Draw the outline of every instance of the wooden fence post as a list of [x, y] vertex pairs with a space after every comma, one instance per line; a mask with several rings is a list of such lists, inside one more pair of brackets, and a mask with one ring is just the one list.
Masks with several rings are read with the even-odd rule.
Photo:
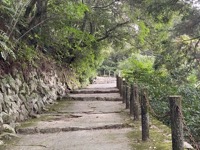
[[126, 101], [126, 81], [123, 81], [123, 103], [127, 102]]
[[119, 90], [119, 77], [120, 76], [116, 75], [116, 86]]
[[184, 145], [183, 142], [184, 144], [183, 128], [182, 115], [181, 100], [181, 96], [169, 96], [170, 111], [171, 119], [172, 141], [172, 149], [175, 150], [182, 150], [184, 149]]
[[139, 120], [139, 114], [140, 116], [139, 109], [139, 97], [138, 86], [137, 85], [133, 85], [133, 101], [132, 99], [133, 103], [133, 114], [134, 120]]
[[122, 95], [122, 91], [121, 93], [122, 87], [122, 80], [120, 76], [119, 79], [119, 91], [121, 97]]
[[126, 88], [126, 109], [129, 109], [130, 105], [130, 88], [127, 83]]
[[134, 106], [133, 101], [133, 97], [134, 91], [133, 90], [134, 86], [132, 85], [131, 84], [130, 95], [130, 115], [133, 116], [134, 116], [134, 112], [133, 114], [134, 110], [134, 107], [133, 104]]
[[141, 94], [141, 115], [142, 119], [141, 117], [142, 127], [142, 141], [147, 141], [149, 138], [149, 119], [148, 104], [148, 97], [146, 89], [142, 89]]
[[124, 79], [120, 78], [120, 96], [123, 97], [123, 80]]

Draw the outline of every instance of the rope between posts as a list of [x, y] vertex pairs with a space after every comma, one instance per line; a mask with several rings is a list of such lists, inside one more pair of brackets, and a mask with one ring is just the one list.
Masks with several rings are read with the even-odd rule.
[[146, 93], [144, 93], [145, 99], [147, 99], [147, 104], [150, 111], [152, 115], [158, 118], [162, 119], [170, 116], [170, 111], [166, 112], [165, 112], [163, 116], [157, 114], [152, 107], [150, 103], [148, 98], [146, 97]]
[[[183, 125], [183, 127], [187, 132], [189, 139], [194, 147], [195, 147], [196, 150], [200, 150], [200, 148], [196, 141], [195, 140], [195, 139], [191, 133], [191, 132], [187, 125], [181, 110], [178, 106], [177, 109], [180, 114], [179, 114], [181, 118]], [[147, 104], [149, 108], [149, 109], [153, 116], [160, 118], [164, 118], [170, 116], [170, 111], [165, 113], [163, 116], [161, 116], [155, 113], [154, 109], [152, 107], [149, 102], [149, 100], [146, 95], [146, 93], [144, 93], [144, 95], [147, 100]]]
[[200, 150], [200, 148], [196, 141], [195, 140], [195, 139], [191, 133], [191, 132], [187, 125], [181, 110], [179, 107], [177, 109], [181, 118], [181, 119], [183, 123], [183, 128], [186, 130], [189, 137], [189, 139], [192, 143], [192, 144], [195, 148], [196, 150]]
[[[181, 119], [183, 124], [183, 127], [187, 133], [189, 139], [192, 144], [196, 150], [200, 150], [200, 148], [196, 141], [195, 140], [195, 139], [191, 133], [191, 132], [187, 125], [181, 110], [178, 106], [177, 109], [180, 114]], [[147, 105], [151, 114], [156, 117], [162, 119], [168, 117], [170, 117], [170, 111], [164, 113], [164, 115], [161, 115], [163, 116], [157, 114], [152, 107], [150, 103], [148, 98], [147, 97], [146, 92], [143, 93], [145, 94], [143, 94], [145, 98], [147, 101]], [[130, 86], [126, 85], [122, 85], [123, 87], [127, 87], [131, 88]]]
[[125, 85], [121, 85], [124, 87], [126, 87], [130, 88], [132, 87]]

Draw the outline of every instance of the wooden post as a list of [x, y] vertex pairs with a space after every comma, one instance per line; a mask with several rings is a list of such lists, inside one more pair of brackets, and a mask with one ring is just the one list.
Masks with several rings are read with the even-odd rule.
[[149, 119], [148, 104], [148, 100], [147, 95], [148, 97], [146, 89], [143, 89], [141, 95], [141, 114], [142, 120], [141, 118], [142, 126], [142, 141], [147, 141], [149, 138]]
[[116, 79], [116, 86], [119, 90], [119, 76], [117, 74]]
[[133, 85], [131, 85], [130, 94], [130, 115], [133, 116]]
[[181, 96], [170, 96], [169, 99], [170, 108], [171, 122], [172, 141], [172, 149], [175, 150], [182, 150], [184, 149], [184, 145], [183, 142], [184, 144], [183, 128], [182, 115], [181, 100]]
[[131, 90], [130, 103], [130, 112], [131, 116], [133, 116], [135, 121], [139, 120], [139, 113], [140, 115], [139, 110], [139, 97], [138, 86], [135, 84], [131, 86]]
[[118, 88], [120, 93], [120, 88], [121, 84], [120, 86], [121, 82], [120, 84], [121, 80], [121, 79], [117, 74], [118, 80]]
[[121, 89], [122, 84], [122, 80], [120, 76], [119, 78], [119, 90], [120, 96], [122, 96], [121, 91], [122, 87]]
[[120, 96], [123, 97], [123, 80], [124, 79], [120, 78]]
[[129, 109], [130, 105], [130, 88], [127, 83], [126, 90], [126, 109]]
[[126, 81], [123, 81], [123, 103], [127, 102], [126, 101]]

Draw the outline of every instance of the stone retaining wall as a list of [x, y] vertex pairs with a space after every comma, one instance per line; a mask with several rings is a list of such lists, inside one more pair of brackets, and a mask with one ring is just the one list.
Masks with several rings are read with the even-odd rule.
[[66, 83], [62, 83], [56, 72], [56, 71], [48, 73], [44, 73], [39, 75], [35, 72], [34, 71], [30, 73], [28, 80], [25, 81], [25, 80], [22, 74], [12, 75], [9, 74], [2, 79], [0, 79], [0, 125], [13, 123], [22, 121], [33, 115], [41, 113], [42, 110], [45, 110], [45, 106], [54, 102], [56, 99], [65, 95], [67, 91], [66, 92], [67, 87]]

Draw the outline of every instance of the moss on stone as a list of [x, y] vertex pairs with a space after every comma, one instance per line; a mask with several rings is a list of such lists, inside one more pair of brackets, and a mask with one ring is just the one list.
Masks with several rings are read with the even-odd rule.
[[28, 120], [21, 123], [20, 126], [16, 127], [16, 129], [21, 128], [29, 127], [34, 125], [37, 124], [38, 121], [46, 120], [50, 120], [48, 118], [48, 116], [43, 115], [37, 118], [28, 119]]
[[[52, 120], [54, 117], [50, 115], [46, 115], [45, 113], [43, 114], [37, 118], [28, 119], [27, 121], [22, 122], [20, 126], [16, 128], [23, 128], [33, 126], [37, 124], [37, 122], [41, 121], [45, 121]], [[49, 113], [60, 112], [58, 111], [63, 109], [61, 108], [66, 108], [70, 106], [73, 102], [72, 101], [68, 101], [65, 99], [61, 99], [63, 100], [59, 100], [57, 104], [56, 102], [55, 104], [48, 107], [48, 112], [46, 113]]]
[[72, 101], [68, 101], [68, 98], [63, 98], [65, 99], [62, 99], [58, 101], [57, 102], [57, 103], [48, 107], [48, 112], [51, 112], [49, 113], [54, 112], [56, 111], [57, 112], [60, 112], [58, 111], [64, 109], [62, 108], [67, 108], [72, 104], [74, 103]]
[[11, 146], [13, 145], [17, 145], [15, 144], [18, 143], [20, 139], [21, 138], [14, 137], [11, 139], [3, 139], [4, 144], [2, 145], [0, 145], [0, 150], [12, 150]]

